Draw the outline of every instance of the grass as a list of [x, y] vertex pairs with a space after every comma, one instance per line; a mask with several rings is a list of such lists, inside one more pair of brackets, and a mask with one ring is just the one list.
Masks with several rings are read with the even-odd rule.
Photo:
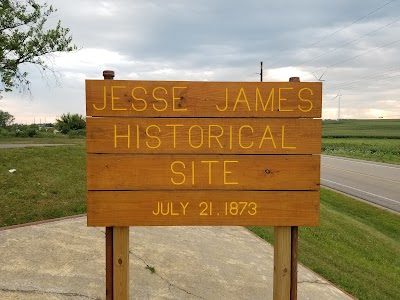
[[65, 135], [61, 135], [46, 137], [6, 137], [0, 136], [0, 144], [77, 144], [84, 145], [86, 141], [87, 140], [83, 137], [75, 138], [71, 138]]
[[[398, 299], [398, 284], [400, 280], [400, 216], [390, 212], [350, 198], [326, 189], [321, 189], [321, 227], [299, 227], [299, 261], [343, 289], [360, 299]], [[248, 228], [269, 242], [273, 244], [273, 227], [257, 227]]]
[[323, 138], [322, 149], [323, 154], [354, 158], [395, 164], [400, 164], [400, 139], [384, 139], [362, 138]]
[[[84, 213], [86, 209], [86, 192], [85, 147], [81, 144], [72, 146], [50, 147], [38, 147], [11, 149], [0, 149], [0, 203], [0, 226], [6, 226]], [[10, 173], [9, 169], [16, 169], [16, 173]]]
[[380, 162], [396, 164], [400, 164], [400, 120], [342, 120], [340, 121], [323, 121], [322, 142], [322, 154], [341, 156]]

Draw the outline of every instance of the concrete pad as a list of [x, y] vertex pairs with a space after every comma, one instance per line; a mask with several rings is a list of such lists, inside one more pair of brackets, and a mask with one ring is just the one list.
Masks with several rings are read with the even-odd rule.
[[[273, 248], [268, 244], [243, 227], [130, 227], [130, 299], [230, 299], [272, 299]], [[0, 231], [0, 299], [26, 299], [30, 300], [45, 299], [75, 300], [80, 299], [105, 299], [105, 250], [104, 228], [86, 227], [86, 217], [81, 217], [42, 224]], [[319, 276], [299, 265], [298, 299], [351, 299], [352, 298]], [[155, 273], [150, 272], [154, 267]]]

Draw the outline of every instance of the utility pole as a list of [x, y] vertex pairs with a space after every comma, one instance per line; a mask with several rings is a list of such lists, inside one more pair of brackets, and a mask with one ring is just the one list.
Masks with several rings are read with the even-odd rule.
[[261, 66], [260, 71], [260, 81], [263, 82], [263, 63], [261, 60], [261, 64], [260, 68]]

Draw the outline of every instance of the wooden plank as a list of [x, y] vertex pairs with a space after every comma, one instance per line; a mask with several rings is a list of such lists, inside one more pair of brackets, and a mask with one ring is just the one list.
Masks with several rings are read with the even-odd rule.
[[321, 143], [322, 123], [321, 119], [286, 119], [235, 118], [121, 118], [87, 118], [87, 153], [156, 153], [227, 154], [318, 154], [321, 150]]
[[319, 191], [304, 192], [300, 191], [286, 192], [240, 191], [112, 191], [108, 192], [102, 191], [88, 191], [87, 196], [87, 212], [88, 226], [137, 226], [206, 225], [210, 226], [231, 225], [287, 226], [291, 225], [302, 226], [319, 226]]
[[320, 174], [319, 166], [320, 160], [320, 155], [298, 155], [292, 156], [270, 155], [143, 155], [106, 154], [87, 154], [87, 190], [180, 190], [184, 189], [199, 190], [211, 190], [219, 189], [228, 190], [319, 190]]
[[113, 263], [114, 267], [113, 274], [114, 300], [129, 300], [129, 227], [113, 227], [113, 257], [114, 255]]
[[274, 229], [274, 273], [273, 300], [290, 300], [291, 276], [291, 227], [287, 226], [275, 226]]
[[87, 116], [120, 116], [183, 117], [298, 117], [317, 118], [321, 117], [322, 95], [322, 84], [318, 82], [206, 82], [172, 81], [96, 80], [86, 80], [86, 105]]

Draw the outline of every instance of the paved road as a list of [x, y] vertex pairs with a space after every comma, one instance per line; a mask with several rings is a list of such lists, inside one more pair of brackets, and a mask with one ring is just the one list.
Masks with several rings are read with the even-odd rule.
[[322, 155], [321, 160], [321, 185], [346, 193], [393, 210], [400, 212], [400, 166], [344, 158]]

